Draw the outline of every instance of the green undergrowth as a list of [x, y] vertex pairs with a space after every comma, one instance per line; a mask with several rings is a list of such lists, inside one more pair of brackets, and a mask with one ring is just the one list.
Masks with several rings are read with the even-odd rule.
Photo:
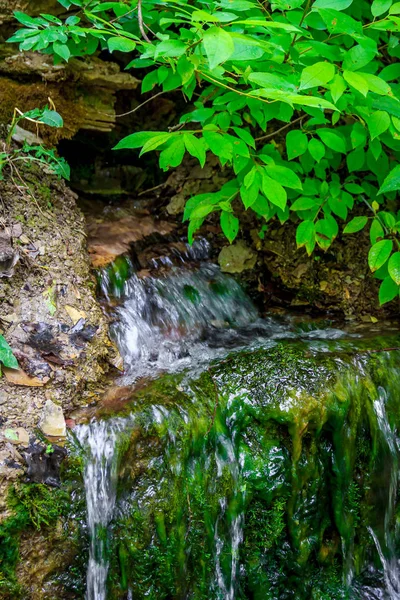
[[[22, 600], [26, 598], [26, 592], [18, 580], [17, 567], [20, 560], [20, 548], [21, 538], [35, 536], [35, 532], [40, 532], [50, 539], [50, 532], [55, 529], [56, 522], [62, 522], [62, 535], [66, 540], [74, 531], [75, 541], [79, 548], [79, 530], [74, 526], [69, 527], [69, 519], [77, 519], [84, 514], [85, 506], [84, 499], [80, 491], [80, 481], [82, 477], [83, 463], [78, 453], [72, 453], [61, 465], [62, 484], [60, 488], [52, 488], [42, 484], [17, 482], [9, 486], [7, 498], [7, 505], [9, 516], [0, 523], [0, 598], [6, 600]], [[55, 566], [55, 571], [62, 571], [69, 565], [59, 564]], [[53, 541], [48, 542], [50, 551]]]
[[234, 588], [237, 599], [283, 600], [294, 597], [300, 600], [346, 599], [352, 597], [343, 582], [351, 566], [360, 578], [365, 567], [376, 553], [367, 527], [372, 527], [383, 540], [387, 525], [384, 521], [390, 487], [391, 472], [397, 468], [398, 457], [389, 447], [388, 435], [377, 415], [377, 403], [384, 402], [388, 427], [398, 427], [399, 382], [396, 376], [399, 352], [367, 353], [368, 347], [361, 344], [358, 353], [347, 342], [315, 348], [298, 342], [278, 344], [272, 349], [236, 354], [210, 367], [196, 380], [189, 380], [185, 374], [165, 376], [139, 390], [123, 411], [134, 414], [134, 424], [121, 435], [116, 515], [112, 523], [108, 549], [109, 561], [108, 598], [122, 600], [130, 589], [134, 598], [216, 600]]

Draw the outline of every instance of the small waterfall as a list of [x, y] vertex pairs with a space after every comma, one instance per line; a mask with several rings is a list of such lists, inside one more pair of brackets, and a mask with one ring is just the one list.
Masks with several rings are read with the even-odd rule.
[[86, 451], [86, 457], [84, 477], [87, 511], [87, 520], [90, 541], [87, 574], [87, 583], [86, 600], [106, 600], [106, 582], [108, 571], [107, 544], [108, 533], [107, 528], [113, 516], [116, 497], [117, 471], [117, 457], [116, 448], [118, 436], [127, 426], [127, 420], [118, 418], [107, 421], [100, 421], [77, 427], [75, 431], [79, 441]]
[[[220, 498], [220, 514], [216, 522], [214, 538], [215, 540], [215, 568], [217, 585], [223, 596], [224, 600], [235, 600], [236, 584], [238, 567], [239, 563], [239, 548], [243, 538], [244, 516], [243, 510], [244, 500], [244, 492], [240, 487], [240, 478], [241, 466], [237, 456], [234, 444], [234, 437], [221, 436], [219, 443], [223, 453], [216, 451], [216, 460], [218, 469], [217, 476], [221, 477], [224, 467], [228, 468], [234, 483], [230, 501], [234, 507], [230, 509], [228, 503], [228, 499], [224, 497]], [[220, 561], [221, 554], [224, 548], [224, 542], [229, 544], [230, 561], [231, 565], [229, 577], [225, 576]], [[218, 528], [221, 520], [226, 520], [230, 521], [227, 538], [224, 541], [219, 535]]]

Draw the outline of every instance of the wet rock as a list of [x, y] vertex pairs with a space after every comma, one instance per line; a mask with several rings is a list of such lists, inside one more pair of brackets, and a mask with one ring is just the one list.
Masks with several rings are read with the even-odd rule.
[[0, 234], [0, 277], [12, 277], [14, 272], [14, 268], [19, 258], [19, 254], [17, 250], [12, 246], [11, 239], [7, 231], [2, 231]]
[[67, 455], [66, 449], [56, 445], [48, 447], [38, 444], [33, 444], [23, 453], [25, 461], [27, 465], [27, 481], [34, 483], [42, 483], [54, 487], [60, 487], [60, 471], [61, 463]]
[[66, 425], [65, 420], [61, 406], [56, 405], [53, 401], [47, 400], [45, 404], [39, 426], [45, 435], [53, 437], [66, 437]]
[[242, 241], [240, 241], [233, 245], [226, 246], [222, 249], [218, 257], [218, 262], [223, 272], [232, 273], [240, 273], [247, 269], [253, 269], [257, 260], [257, 254]]
[[94, 221], [89, 219], [87, 227], [88, 231], [88, 248], [93, 266], [98, 267], [107, 265], [120, 255], [129, 251], [131, 244], [151, 235], [151, 234], [158, 233], [162, 235], [169, 235], [173, 230], [175, 226], [165, 221], [157, 221], [150, 216], [137, 215], [139, 216], [128, 216], [116, 221], [108, 221], [102, 222]]

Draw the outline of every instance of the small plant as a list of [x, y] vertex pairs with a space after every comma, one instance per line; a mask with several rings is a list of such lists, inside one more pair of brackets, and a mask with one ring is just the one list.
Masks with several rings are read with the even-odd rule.
[[53, 149], [47, 149], [40, 145], [32, 145], [25, 142], [21, 148], [11, 148], [10, 145], [17, 126], [21, 120], [27, 120], [34, 123], [38, 126], [45, 125], [58, 128], [63, 126], [63, 120], [57, 111], [46, 107], [41, 109], [37, 108], [24, 113], [15, 107], [13, 118], [11, 123], [3, 150], [0, 154], [0, 180], [4, 179], [3, 172], [6, 167], [8, 167], [19, 174], [18, 167], [19, 162], [30, 163], [38, 163], [46, 167], [53, 173], [66, 179], [70, 178], [70, 171], [69, 166], [63, 157], [57, 157]]

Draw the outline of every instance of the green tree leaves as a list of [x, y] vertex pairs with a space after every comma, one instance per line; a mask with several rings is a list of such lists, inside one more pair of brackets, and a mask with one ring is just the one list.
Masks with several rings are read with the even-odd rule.
[[[188, 106], [167, 131], [136, 132], [121, 140], [114, 149], [136, 150], [146, 157], [147, 152], [155, 152], [164, 171], [178, 166], [188, 155], [204, 167], [208, 159], [219, 161], [231, 180], [219, 190], [188, 199], [185, 211], [190, 242], [205, 220], [217, 218], [229, 243], [238, 236], [240, 211], [246, 211], [266, 237], [269, 233], [268, 221], [296, 222], [296, 244], [310, 255], [316, 248], [324, 253], [334, 242], [339, 232], [338, 221], [342, 220], [342, 235], [354, 234], [369, 239], [362, 231], [368, 226], [371, 245], [369, 264], [376, 277], [382, 279], [380, 298], [383, 302], [398, 295], [398, 253], [392, 251], [400, 236], [400, 213], [394, 199], [400, 187], [400, 115], [399, 68], [400, 3], [389, 0], [315, 0], [307, 5], [305, 0], [274, 0], [266, 13], [261, 5], [247, 0], [222, 0], [214, 5], [200, 5], [184, 0], [175, 3], [143, 5], [143, 18], [148, 42], [129, 3], [74, 0], [61, 0], [62, 7], [80, 6], [64, 20], [44, 14], [33, 18], [20, 12], [15, 15], [21, 26], [9, 41], [18, 44], [22, 51], [31, 50], [53, 55], [57, 63], [98, 51], [133, 53], [126, 70], [141, 68], [143, 94], [181, 90]], [[61, 127], [61, 117], [50, 108], [27, 116], [38, 122]]]
[[216, 67], [230, 58], [234, 51], [234, 43], [231, 36], [223, 29], [214, 25], [205, 31], [203, 37], [203, 44], [209, 63], [210, 70], [212, 70]]

